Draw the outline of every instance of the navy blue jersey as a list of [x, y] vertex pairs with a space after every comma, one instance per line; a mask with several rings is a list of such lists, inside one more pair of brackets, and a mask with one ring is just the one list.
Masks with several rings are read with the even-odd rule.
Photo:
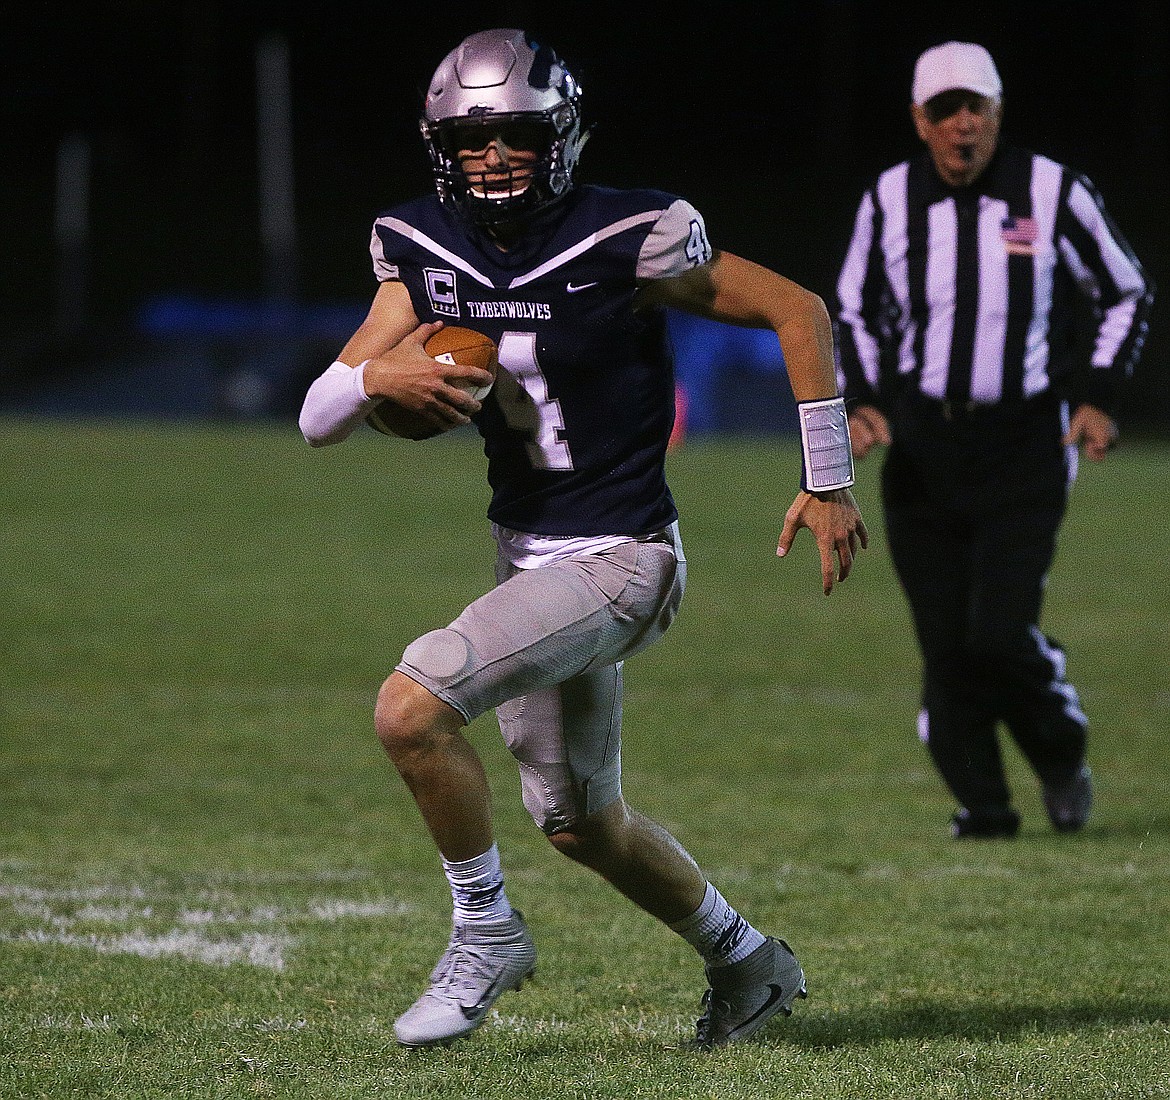
[[472, 328], [497, 341], [501, 371], [475, 422], [484, 440], [492, 497], [488, 513], [491, 521], [515, 530], [550, 536], [641, 535], [659, 530], [678, 517], [664, 474], [665, 451], [675, 417], [673, 365], [663, 309], [633, 309], [639, 280], [675, 276], [712, 258], [701, 216], [684, 200], [661, 192], [583, 187], [576, 188], [517, 248], [504, 253], [431, 195], [399, 206], [376, 218], [370, 247], [379, 280], [398, 279], [406, 286], [420, 322], [439, 320]]

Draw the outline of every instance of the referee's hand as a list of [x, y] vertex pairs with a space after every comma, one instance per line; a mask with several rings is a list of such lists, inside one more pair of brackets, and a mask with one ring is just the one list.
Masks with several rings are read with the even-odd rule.
[[864, 459], [874, 445], [889, 446], [891, 437], [888, 421], [884, 414], [874, 406], [862, 405], [851, 410], [848, 417], [852, 452], [855, 459]]
[[1081, 447], [1086, 457], [1095, 462], [1102, 461], [1110, 450], [1115, 447], [1119, 436], [1118, 426], [1111, 416], [1095, 406], [1082, 403], [1071, 416], [1069, 428], [1062, 441], [1065, 445]]

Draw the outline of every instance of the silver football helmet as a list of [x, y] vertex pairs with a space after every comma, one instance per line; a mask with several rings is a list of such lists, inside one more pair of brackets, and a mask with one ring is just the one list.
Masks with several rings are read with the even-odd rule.
[[[552, 49], [517, 29], [495, 29], [472, 34], [445, 57], [436, 70], [429, 87], [419, 128], [430, 156], [438, 197], [471, 222], [490, 227], [545, 208], [560, 199], [572, 188], [574, 171], [588, 133], [581, 130], [580, 86]], [[489, 169], [467, 172], [459, 151], [484, 152], [494, 141], [500, 154]], [[501, 146], [536, 154], [533, 162], [510, 169]]]

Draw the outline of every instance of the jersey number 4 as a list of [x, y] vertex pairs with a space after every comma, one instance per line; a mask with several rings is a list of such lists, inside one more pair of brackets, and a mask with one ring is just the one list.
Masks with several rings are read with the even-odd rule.
[[502, 334], [498, 347], [499, 364], [517, 385], [497, 385], [496, 398], [508, 426], [527, 436], [526, 449], [533, 468], [549, 470], [573, 470], [573, 464], [569, 444], [562, 438], [565, 428], [560, 402], [550, 396], [547, 381], [536, 358], [536, 333], [507, 331]]
[[693, 266], [700, 266], [711, 260], [713, 251], [706, 236], [702, 222], [698, 220], [691, 220], [685, 254]]

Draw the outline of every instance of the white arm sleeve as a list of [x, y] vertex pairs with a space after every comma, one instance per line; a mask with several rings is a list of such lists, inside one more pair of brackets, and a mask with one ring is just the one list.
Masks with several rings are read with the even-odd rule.
[[363, 382], [365, 361], [354, 369], [339, 361], [333, 363], [313, 382], [308, 391], [299, 418], [299, 427], [304, 437], [311, 446], [318, 447], [343, 442], [362, 421], [377, 402], [366, 395]]

